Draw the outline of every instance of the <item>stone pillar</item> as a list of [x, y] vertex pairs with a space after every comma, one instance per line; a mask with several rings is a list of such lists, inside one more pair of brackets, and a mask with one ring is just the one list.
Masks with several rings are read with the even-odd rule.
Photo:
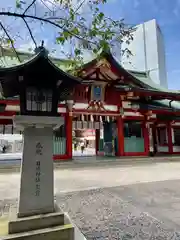
[[16, 116], [15, 115], [14, 122], [16, 126], [24, 129], [24, 140], [23, 157], [21, 167], [21, 175], [20, 192], [18, 208], [18, 217], [26, 217], [39, 214], [51, 213], [54, 212], [54, 190], [53, 167], [53, 129], [56, 125], [61, 126], [63, 123], [63, 118], [58, 117]]
[[52, 128], [48, 127], [43, 128], [29, 127], [24, 128], [24, 147], [21, 171], [20, 195], [19, 199], [18, 216], [21, 217], [38, 214], [53, 212], [54, 210], [54, 195], [53, 162], [52, 158], [53, 154], [53, 132]]

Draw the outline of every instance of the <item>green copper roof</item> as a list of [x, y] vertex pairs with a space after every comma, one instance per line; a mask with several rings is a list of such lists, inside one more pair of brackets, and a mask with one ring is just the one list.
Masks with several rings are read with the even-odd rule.
[[[25, 52], [17, 51], [19, 57], [21, 61], [21, 63], [18, 60], [15, 56], [12, 50], [10, 49], [8, 49], [0, 48], [0, 66], [3, 67], [7, 67], [16, 66], [20, 64], [23, 63], [30, 61], [36, 55], [35, 53]], [[69, 70], [70, 67], [73, 62], [73, 60], [63, 59], [57, 58], [50, 55], [49, 54], [49, 59], [58, 67], [62, 70], [64, 71]]]
[[[167, 93], [171, 93], [180, 94], [180, 91], [170, 90], [159, 85], [153, 82], [148, 73], [144, 72], [128, 70], [124, 69], [116, 59], [115, 61], [115, 59], [110, 52], [111, 51], [106, 52], [102, 53], [102, 51], [99, 55], [106, 58], [108, 55], [109, 57], [114, 59], [114, 61], [119, 68], [123, 69], [140, 83], [147, 89], [151, 91], [151, 90], [155, 91], [159, 91]], [[1, 50], [0, 52], [1, 56], [2, 56], [2, 52], [5, 57], [1, 57], [0, 56], [0, 60], [4, 59], [4, 63], [6, 66], [9, 65], [19, 65], [19, 63], [16, 59], [12, 57], [12, 50], [6, 49]], [[66, 72], [70, 71], [70, 66], [72, 62], [71, 60], [68, 60], [50, 57], [51, 61], [59, 68]], [[26, 61], [30, 61], [31, 57], [33, 57], [34, 53], [30, 53], [22, 52], [18, 51], [18, 53], [24, 64]], [[165, 106], [169, 106], [169, 104], [170, 100], [160, 100], [155, 102], [158, 104], [159, 103]], [[176, 101], [173, 101], [171, 105], [176, 109], [180, 109], [180, 102]], [[0, 61], [0, 65], [4, 67], [2, 63]], [[99, 58], [92, 60], [93, 61], [97, 60], [97, 62]]]
[[171, 106], [172, 110], [176, 111], [179, 110], [180, 110], [180, 101], [173, 101], [166, 99], [162, 99], [164, 100], [154, 100], [153, 102], [157, 105], [170, 108]]
[[149, 89], [153, 89], [159, 91], [170, 93], [179, 93], [180, 95], [180, 91], [176, 90], [170, 90], [161, 86], [161, 85], [154, 83], [148, 74], [144, 72], [140, 72], [128, 70], [125, 71], [127, 71], [133, 76], [143, 83], [148, 85], [149, 87]]

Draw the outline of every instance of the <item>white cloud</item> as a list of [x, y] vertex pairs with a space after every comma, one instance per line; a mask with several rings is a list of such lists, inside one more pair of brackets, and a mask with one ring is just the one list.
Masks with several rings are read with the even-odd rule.
[[[32, 40], [28, 41], [27, 43], [23, 43], [18, 46], [18, 50], [24, 52], [32, 52], [33, 53], [35, 49], [35, 46]], [[48, 39], [44, 39], [44, 47], [47, 48], [48, 48], [49, 44]]]
[[33, 41], [31, 41], [20, 45], [18, 48], [19, 51], [26, 52], [33, 52], [33, 51], [35, 47]]

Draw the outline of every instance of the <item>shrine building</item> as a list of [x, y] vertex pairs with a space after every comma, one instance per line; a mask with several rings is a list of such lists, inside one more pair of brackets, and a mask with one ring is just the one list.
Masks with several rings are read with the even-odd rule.
[[[67, 97], [66, 101], [59, 100], [58, 109], [58, 115], [64, 117], [64, 126], [54, 130], [53, 146], [54, 144], [54, 160], [71, 160], [73, 157], [72, 141], [73, 137], [73, 130], [94, 129], [96, 137], [95, 143], [96, 151], [96, 155], [113, 156], [119, 157], [130, 156], [146, 156], [164, 154], [180, 154], [180, 92], [166, 89], [154, 83], [150, 78], [146, 72], [137, 72], [124, 69], [116, 60], [112, 55], [110, 51], [103, 51], [97, 58], [77, 69], [75, 75], [65, 72], [54, 66], [57, 76], [61, 76], [60, 82], [63, 81], [64, 93]], [[0, 106], [0, 117], [1, 133], [8, 133], [13, 134], [17, 132], [12, 123], [13, 116], [19, 114], [20, 109], [19, 105], [20, 103], [18, 98], [6, 98], [1, 95]], [[41, 68], [41, 71], [46, 68], [46, 64], [53, 64], [51, 60], [40, 52], [35, 55], [29, 60], [13, 67], [0, 67], [0, 77], [1, 81], [5, 77], [4, 72], [11, 75], [14, 72], [23, 71], [24, 68], [31, 70], [33, 66]], [[73, 88], [72, 94], [68, 95], [68, 87], [67, 81], [77, 81]], [[37, 65], [39, 61], [43, 65]], [[103, 135], [100, 133], [103, 129]]]

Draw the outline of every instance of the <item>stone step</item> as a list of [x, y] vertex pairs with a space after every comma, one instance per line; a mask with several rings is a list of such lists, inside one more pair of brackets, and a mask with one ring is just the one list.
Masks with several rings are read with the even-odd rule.
[[1, 237], [1, 240], [40, 240], [52, 240], [50, 239], [57, 240], [73, 240], [74, 238], [74, 228], [72, 224], [66, 224], [68, 225], [59, 226], [48, 228], [41, 229], [37, 230], [20, 233], [12, 234], [6, 235], [8, 236]]
[[9, 234], [24, 232], [28, 231], [29, 229], [34, 230], [43, 229], [43, 228], [59, 226], [64, 225], [64, 213], [54, 212], [56, 213], [52, 213], [39, 215], [29, 217], [17, 218], [14, 219], [9, 222]]

